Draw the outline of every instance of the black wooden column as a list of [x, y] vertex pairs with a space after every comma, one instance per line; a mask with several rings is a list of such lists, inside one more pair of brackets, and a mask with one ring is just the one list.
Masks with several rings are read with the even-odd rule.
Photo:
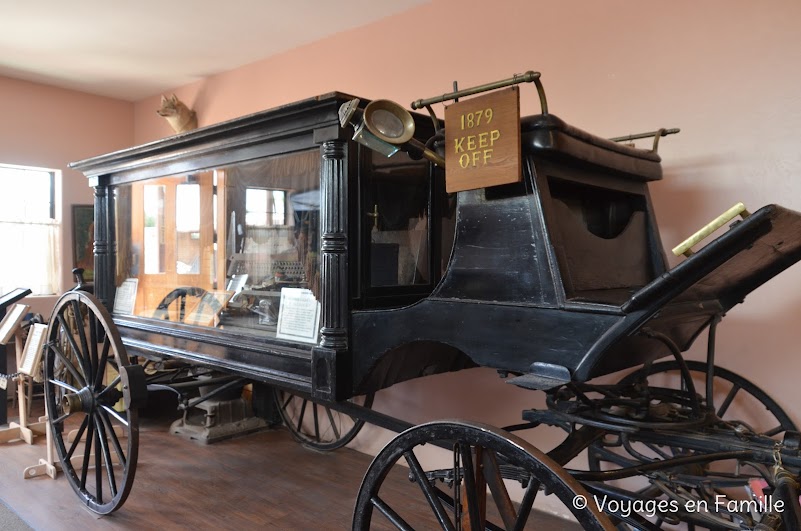
[[345, 149], [347, 143], [338, 140], [325, 142], [322, 147], [321, 196], [321, 298], [322, 305], [320, 346], [336, 349], [347, 349], [348, 345], [347, 323], [348, 319], [348, 272], [347, 255], [348, 251], [347, 230], [347, 193]]
[[321, 325], [319, 345], [312, 351], [312, 390], [314, 395], [321, 398], [334, 399], [343, 385], [348, 385], [343, 381], [336, 381], [349, 374], [350, 366], [346, 362], [348, 345], [349, 301], [348, 278], [348, 240], [347, 235], [348, 201], [346, 142], [342, 140], [328, 140], [321, 145], [322, 162], [321, 175], [321, 240], [320, 244], [321, 290]]
[[116, 264], [116, 255], [117, 251], [115, 236], [116, 227], [113, 194], [107, 184], [107, 180], [102, 177], [94, 188], [94, 211], [95, 215], [94, 234], [94, 283], [95, 295], [110, 311], [113, 306], [113, 302], [115, 290]]

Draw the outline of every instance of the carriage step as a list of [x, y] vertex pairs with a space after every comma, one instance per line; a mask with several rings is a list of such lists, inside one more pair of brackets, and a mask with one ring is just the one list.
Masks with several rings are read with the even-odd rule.
[[541, 362], [535, 362], [529, 367], [532, 372], [509, 379], [506, 382], [523, 388], [537, 390], [547, 390], [559, 387], [571, 381], [571, 376], [569, 370], [565, 367], [558, 365]]

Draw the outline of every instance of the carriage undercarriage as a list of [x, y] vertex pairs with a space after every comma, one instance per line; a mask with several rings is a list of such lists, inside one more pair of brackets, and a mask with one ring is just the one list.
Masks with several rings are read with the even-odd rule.
[[[354, 529], [368, 529], [388, 522], [401, 529], [427, 528], [435, 524], [445, 528], [525, 529], [537, 498], [557, 499], [587, 530], [625, 524], [632, 529], [658, 529], [683, 523], [697, 529], [797, 529], [800, 520], [798, 476], [801, 466], [801, 436], [792, 420], [767, 394], [745, 378], [715, 366], [707, 383], [707, 364], [678, 358], [649, 364], [627, 375], [617, 384], [570, 383], [547, 392], [547, 409], [522, 411], [522, 423], [501, 429], [482, 424], [452, 420], [415, 426], [371, 410], [372, 397], [354, 402], [320, 402], [292, 391], [275, 393], [285, 424], [301, 443], [318, 450], [333, 450], [350, 442], [365, 421], [402, 432], [381, 451], [366, 474], [354, 508]], [[109, 513], [120, 507], [131, 490], [138, 452], [137, 410], [146, 392], [169, 388], [185, 395], [187, 380], [172, 375], [176, 368], [146, 376], [130, 361], [109, 316], [85, 293], [73, 292], [63, 297], [57, 308], [45, 358], [47, 406], [62, 469], [83, 503], [96, 512]], [[404, 514], [405, 507], [393, 505], [393, 493], [381, 491], [387, 474], [397, 474], [398, 463], [408, 466], [409, 487], [427, 500], [432, 514]], [[516, 435], [543, 425], [557, 427], [567, 433], [562, 443], [544, 453]], [[760, 427], [730, 416], [744, 398], [750, 408], [759, 407]], [[242, 379], [230, 376], [204, 381], [222, 391]], [[446, 459], [434, 459], [419, 450], [435, 446]], [[81, 314], [86, 322], [84, 330], [68, 324]], [[184, 399], [184, 409], [203, 399]], [[343, 427], [341, 419], [356, 419]]]

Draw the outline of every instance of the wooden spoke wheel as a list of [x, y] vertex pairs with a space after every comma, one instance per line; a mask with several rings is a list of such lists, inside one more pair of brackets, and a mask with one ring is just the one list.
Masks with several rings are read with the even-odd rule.
[[[729, 370], [715, 365], [713, 383], [713, 407], [716, 417], [731, 429], [773, 438], [779, 442], [785, 431], [798, 431], [796, 425], [783, 409], [764, 391], [750, 381]], [[612, 434], [588, 447], [588, 464], [591, 471], [602, 471], [635, 466], [648, 461], [691, 455], [691, 451], [668, 444], [645, 443]], [[716, 487], [715, 493], [734, 498], [749, 496], [749, 490], [754, 486], [749, 482], [762, 477], [757, 469], [730, 460], [712, 464], [699, 463], [672, 472], [698, 478], [701, 490], [683, 486], [683, 495], [705, 499], [705, 491], [716, 485], [730, 485], [727, 487]], [[679, 365], [676, 360], [668, 360], [640, 369], [622, 378], [620, 385], [632, 384], [647, 378], [649, 387], [686, 389], [686, 384], [682, 379]], [[629, 480], [619, 485], [642, 496], [658, 497], [673, 489], [669, 482], [659, 484], [643, 478], [639, 481]], [[706, 363], [689, 359], [686, 363], [696, 391], [702, 397], [701, 406], [706, 407]], [[704, 528], [728, 527], [742, 520], [740, 515], [722, 512], [711, 516], [708, 522], [699, 519], [698, 526]], [[660, 527], [673, 522], [656, 517], [655, 526]], [[687, 523], [689, 529], [697, 529], [692, 523]]]
[[[347, 445], [358, 433], [366, 422], [333, 409], [323, 404], [317, 403], [306, 397], [285, 390], [275, 389], [275, 399], [281, 417], [285, 425], [295, 439], [305, 446], [320, 451], [332, 451]], [[374, 395], [370, 394], [352, 398], [351, 403], [367, 408], [372, 406]]]
[[85, 292], [73, 291], [61, 296], [51, 316], [44, 356], [44, 388], [48, 420], [61, 468], [77, 495], [88, 508], [100, 514], [107, 514], [119, 508], [130, 493], [135, 474], [138, 450], [138, 420], [136, 407], [124, 405], [131, 404], [131, 385], [142, 393], [142, 385], [129, 381], [130, 362], [117, 330], [107, 310], [93, 297]]
[[[598, 511], [587, 491], [560, 466], [546, 455], [515, 435], [486, 425], [456, 421], [444, 421], [425, 424], [409, 429], [396, 437], [375, 457], [362, 482], [355, 507], [353, 530], [382, 529], [516, 529], [542, 528], [543, 524], [530, 517], [533, 504], [538, 494], [562, 505], [575, 516], [584, 529], [613, 529], [609, 519]], [[401, 461], [409, 467], [396, 466]]]

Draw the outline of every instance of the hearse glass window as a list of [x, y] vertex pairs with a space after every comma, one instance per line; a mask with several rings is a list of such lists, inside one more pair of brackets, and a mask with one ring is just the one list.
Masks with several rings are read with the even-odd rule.
[[316, 342], [319, 316], [320, 151], [314, 150], [263, 159], [225, 167], [122, 185], [116, 188], [117, 240], [118, 244], [115, 313], [178, 322], [193, 326], [222, 328], [310, 343]]
[[400, 152], [388, 158], [370, 150], [371, 162], [367, 171], [365, 197], [363, 205], [364, 225], [369, 233], [370, 263], [369, 279], [371, 287], [400, 286], [426, 284], [430, 283], [428, 227], [430, 215], [429, 210], [429, 164], [425, 161], [413, 161], [406, 153]]

